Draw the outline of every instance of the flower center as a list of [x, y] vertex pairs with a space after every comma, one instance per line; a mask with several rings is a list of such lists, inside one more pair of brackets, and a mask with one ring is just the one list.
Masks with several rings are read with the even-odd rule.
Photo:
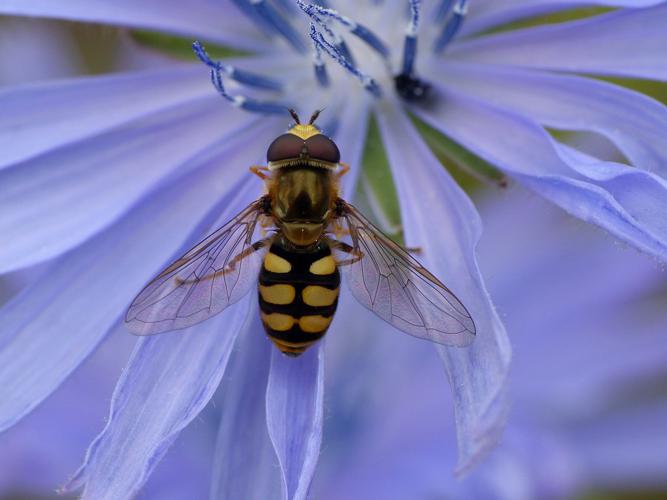
[[[418, 101], [428, 98], [430, 85], [418, 76], [415, 68], [418, 52], [418, 42], [422, 12], [421, 0], [407, 0], [408, 14], [407, 28], [403, 37], [394, 33], [387, 33], [394, 43], [386, 43], [374, 30], [334, 9], [327, 7], [324, 0], [314, 0], [318, 3], [307, 3], [302, 0], [279, 0], [273, 5], [264, 0], [233, 0], [240, 10], [261, 29], [270, 31], [286, 40], [292, 49], [301, 54], [307, 53], [306, 38], [289, 20], [301, 21], [301, 16], [295, 14], [297, 9], [310, 24], [307, 32], [312, 50], [312, 60], [315, 81], [321, 88], [332, 85], [326, 62], [331, 60], [359, 82], [362, 88], [379, 99], [385, 91], [371, 73], [368, 59], [356, 58], [341, 31], [353, 37], [377, 56], [390, 76], [397, 94], [407, 101]], [[230, 95], [223, 84], [223, 78], [230, 78], [245, 86], [273, 90], [282, 90], [282, 85], [277, 80], [237, 69], [210, 59], [201, 45], [197, 41], [192, 47], [199, 59], [211, 68], [212, 83], [222, 97], [234, 105], [249, 111], [268, 113], [283, 113], [288, 104], [260, 101], [240, 95]], [[468, 0], [441, 0], [430, 14], [435, 26], [428, 26], [430, 32], [436, 31], [431, 49], [435, 54], [443, 52], [458, 32], [466, 14]], [[400, 50], [402, 57], [397, 71], [392, 64], [392, 57]], [[369, 10], [384, 9], [388, 11], [393, 6], [386, 6], [378, 0]], [[395, 26], [391, 12], [384, 12], [383, 21]]]

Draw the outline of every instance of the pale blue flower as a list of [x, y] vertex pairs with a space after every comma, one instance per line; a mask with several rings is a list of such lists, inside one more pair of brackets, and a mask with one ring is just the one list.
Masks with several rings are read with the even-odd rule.
[[[465, 349], [438, 348], [455, 394], [460, 471], [468, 469], [495, 443], [501, 431], [506, 407], [504, 391], [510, 353], [504, 329], [487, 295], [474, 255], [482, 226], [471, 202], [432, 155], [404, 112], [406, 105], [395, 92], [394, 72], [403, 70], [408, 78], [400, 88], [416, 115], [549, 199], [659, 258], [665, 258], [663, 157], [667, 112], [659, 103], [632, 91], [562, 72], [591, 73], [664, 79], [667, 8], [659, 0], [596, 2], [629, 8], [585, 20], [494, 35], [465, 38], [500, 23], [572, 6], [573, 1], [456, 1], [422, 6], [397, 1], [362, 5], [342, 1], [334, 7], [354, 20], [333, 19], [328, 29], [312, 16], [337, 17], [329, 11], [303, 12], [288, 2], [171, 2], [3, 0], [0, 13], [63, 18], [169, 31], [254, 52], [228, 61], [215, 81], [234, 108], [214, 94], [201, 64], [168, 64], [158, 69], [8, 89], [0, 93], [0, 204], [3, 244], [0, 248], [0, 272], [51, 262], [43, 276], [0, 311], [0, 384], [5, 392], [0, 411], [0, 430], [11, 426], [49, 395], [95, 348], [122, 315], [133, 295], [153, 274], [212, 227], [228, 219], [261, 191], [244, 167], [263, 162], [266, 146], [287, 124], [286, 118], [248, 112], [244, 109], [272, 111], [287, 101], [306, 115], [316, 108], [327, 108], [320, 124], [334, 136], [346, 160], [355, 167], [344, 187], [348, 199], [354, 191], [370, 111], [377, 118], [399, 193], [406, 243], [423, 248], [423, 261], [455, 291], [472, 313], [479, 331], [474, 345]], [[229, 413], [219, 434], [227, 478], [218, 484], [229, 491], [265, 486], [292, 499], [306, 496], [322, 441], [323, 345], [296, 360], [286, 360], [259, 341], [258, 325], [246, 321], [251, 302], [243, 301], [226, 313], [188, 331], [140, 340], [115, 392], [109, 422], [92, 447], [74, 484], [84, 485], [84, 498], [126, 498], [138, 490], [180, 431], [198, 415], [224, 376], [237, 333], [247, 329], [240, 354], [256, 361], [235, 366], [235, 378], [252, 377], [254, 393], [226, 383]], [[637, 169], [599, 160], [555, 142], [541, 126], [590, 131], [607, 136]], [[260, 456], [267, 464], [277, 460], [282, 474], [277, 485], [238, 472]], [[263, 420], [265, 388], [267, 432], [251, 433], [255, 446], [239, 447], [240, 422]], [[278, 91], [233, 82], [241, 69], [280, 83]], [[331, 28], [344, 35], [355, 62], [340, 57], [344, 47]], [[334, 324], [329, 336], [355, 336]], [[419, 100], [428, 83], [431, 98]]]
[[667, 486], [667, 396], [664, 378], [667, 354], [664, 336], [667, 319], [664, 269], [647, 257], [609, 244], [606, 237], [587, 228], [522, 191], [515, 190], [511, 200], [495, 198], [479, 204], [486, 231], [480, 245], [480, 265], [488, 277], [488, 284], [510, 333], [514, 354], [510, 385], [512, 408], [503, 438], [490, 457], [461, 481], [447, 473], [457, 460], [448, 434], [454, 426], [451, 402], [430, 389], [441, 368], [426, 347], [396, 336], [378, 338], [370, 332], [361, 334], [352, 349], [346, 339], [332, 338], [328, 345], [331, 369], [347, 379], [326, 384], [331, 407], [338, 409], [326, 422], [324, 440], [327, 453], [323, 454], [313, 488], [315, 498], [360, 500], [372, 497], [387, 500], [442, 498], [528, 500], [539, 498], [582, 498], [591, 491], [664, 491]]

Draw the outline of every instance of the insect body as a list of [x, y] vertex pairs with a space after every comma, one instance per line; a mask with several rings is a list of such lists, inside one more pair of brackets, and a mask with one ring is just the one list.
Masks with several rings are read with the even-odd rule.
[[[261, 318], [268, 336], [284, 354], [296, 356], [323, 337], [332, 321], [337, 306], [342, 270], [352, 293], [359, 302], [391, 324], [409, 334], [447, 345], [466, 345], [474, 339], [475, 327], [471, 316], [455, 295], [402, 248], [384, 235], [351, 205], [338, 196], [338, 180], [349, 168], [341, 163], [338, 147], [313, 124], [319, 113], [314, 113], [308, 124], [301, 124], [297, 115], [290, 110], [296, 124], [272, 143], [267, 150], [268, 167], [251, 167], [251, 171], [266, 181], [267, 193], [164, 270], [141, 291], [128, 310], [126, 320], [129, 329], [140, 336], [191, 326], [220, 312], [257, 286]], [[253, 241], [258, 225], [270, 228], [270, 236]]]

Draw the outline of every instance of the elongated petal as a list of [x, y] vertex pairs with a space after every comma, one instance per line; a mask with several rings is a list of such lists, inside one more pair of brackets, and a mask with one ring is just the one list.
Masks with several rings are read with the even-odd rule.
[[[5, 494], [9, 491], [53, 492], [76, 470], [88, 445], [104, 424], [104, 420], [108, 412], [108, 403], [118, 375], [132, 350], [135, 339], [123, 332], [114, 332], [86, 362], [49, 398], [34, 413], [0, 437], [0, 490]], [[85, 402], [85, 411], [79, 411], [83, 402]], [[35, 474], [35, 467], [39, 463], [39, 474]]]
[[[662, 225], [658, 214], [631, 212], [606, 189], [602, 183], [580, 175], [576, 168], [582, 169], [574, 157], [564, 160], [551, 137], [537, 124], [515, 114], [491, 106], [459, 93], [438, 86], [441, 93], [436, 104], [426, 109], [414, 109], [421, 117], [483, 158], [510, 173], [524, 184], [558, 205], [573, 215], [600, 226], [638, 248], [657, 256], [662, 259], [667, 259], [667, 240], [661, 230]], [[642, 203], [642, 198], [635, 196], [634, 201]]]
[[667, 17], [667, 3], [655, 7], [643, 9], [628, 9], [581, 20], [520, 30], [463, 41], [453, 45], [447, 53], [447, 57], [472, 62], [530, 67], [562, 71], [667, 80], [667, 59], [663, 56], [667, 49], [667, 32], [664, 28]]
[[478, 0], [470, 3], [470, 10], [461, 31], [462, 34], [474, 33], [490, 27], [514, 21], [531, 16], [541, 15], [553, 12], [580, 7], [588, 7], [594, 5], [614, 7], [623, 7], [638, 8], [654, 6], [665, 2], [662, 0]]
[[401, 210], [407, 244], [421, 247], [428, 268], [446, 284], [461, 300], [471, 313], [477, 328], [477, 337], [469, 348], [438, 348], [447, 370], [455, 400], [460, 470], [468, 469], [496, 442], [503, 428], [506, 405], [505, 388], [510, 357], [510, 350], [505, 330], [489, 298], [476, 261], [475, 250], [481, 234], [481, 223], [472, 203], [436, 160], [397, 103], [381, 108], [378, 120], [401, 202]]
[[0, 157], [0, 168], [34, 157], [50, 149], [98, 134], [169, 106], [212, 94], [210, 84], [199, 67], [182, 67], [77, 79], [29, 85], [0, 91], [0, 98], [0, 149], [4, 152]]
[[[276, 133], [276, 120], [266, 120], [264, 124], [238, 136], [235, 141], [213, 148], [192, 161], [199, 169], [195, 174], [177, 178], [165, 189], [155, 194], [133, 210], [132, 214], [54, 263], [34, 285], [24, 291], [0, 311], [3, 334], [0, 341], [0, 383], [4, 389], [3, 403], [0, 407], [0, 430], [6, 429], [31, 410], [57, 387], [89, 354], [122, 313], [138, 290], [186, 244], [191, 244], [210, 228], [221, 209], [215, 206], [215, 219], [206, 216], [228, 189], [238, 189], [238, 182], [247, 170], [239, 165], [251, 164], [261, 158], [256, 148]], [[193, 230], [192, 226], [203, 219], [203, 225]], [[187, 171], [193, 167], [187, 164], [182, 167]], [[258, 189], [251, 183], [249, 188]]]
[[215, 403], [221, 408], [220, 425], [217, 440], [210, 499], [214, 500], [275, 498], [283, 486], [278, 461], [269, 437], [266, 425], [266, 390], [273, 347], [265, 336], [257, 307], [252, 306], [252, 317], [237, 343], [238, 347], [223, 378], [221, 396]]
[[159, 0], [144, 0], [140, 2], [129, 0], [119, 0], [111, 2], [103, 0], [63, 0], [56, 3], [46, 0], [4, 0], [0, 5], [0, 14], [21, 15], [37, 17], [51, 17], [79, 21], [121, 25], [130, 27], [162, 30], [185, 35], [196, 35], [234, 47], [256, 50], [266, 49], [269, 45], [268, 40], [234, 5], [231, 1], [223, 0], [212, 2], [197, 0], [186, 3], [180, 2], [166, 2]]
[[446, 85], [511, 111], [528, 117], [544, 125], [560, 129], [597, 132], [609, 138], [635, 166], [667, 176], [667, 142], [663, 140], [667, 135], [667, 107], [643, 94], [595, 80], [574, 76], [557, 75], [523, 69], [462, 64], [439, 64], [433, 74]]
[[54, 257], [80, 244], [118, 219], [159, 182], [173, 172], [183, 173], [183, 163], [205, 147], [221, 139], [225, 140], [249, 125], [254, 117], [236, 109], [227, 113], [229, 119], [221, 124], [215, 96], [210, 96], [169, 109], [95, 138], [62, 148], [0, 172], [0, 182], [3, 186], [0, 196], [0, 210], [3, 214], [0, 224], [0, 230], [7, 239], [0, 249], [0, 272], [21, 268]]
[[266, 395], [267, 424], [270, 437], [279, 460], [282, 473], [282, 484], [283, 498], [294, 500], [307, 498], [319, 454], [322, 436], [323, 410], [323, 389], [324, 377], [323, 342], [321, 341], [297, 358], [289, 358], [276, 349], [272, 349], [270, 370]]
[[[499, 310], [508, 312], [505, 322], [516, 347], [516, 342], [529, 343], [538, 352], [550, 352], [551, 347], [546, 347], [545, 335], [534, 335], [535, 331], [542, 328], [546, 317], [551, 323], [580, 321], [582, 313], [591, 313], [597, 318], [610, 316], [593, 313], [600, 305], [628, 303], [659, 285], [663, 278], [656, 268], [660, 264], [651, 258], [618, 245], [612, 245], [604, 232], [587, 230], [567, 216], [556, 206], [526, 191], [517, 185], [512, 187], [511, 197], [500, 193], [491, 193], [477, 204], [484, 222], [484, 235], [479, 252], [481, 263], [489, 280], [489, 289], [497, 304]], [[574, 333], [564, 344], [563, 350], [570, 350], [570, 344], [579, 343]], [[613, 269], [615, 272], [605, 273], [602, 280], [596, 276], [600, 269]], [[521, 266], [507, 267], [520, 254]], [[527, 361], [526, 356], [518, 359], [515, 355], [513, 367]], [[533, 363], [539, 364], [542, 356], [532, 356]], [[540, 387], [544, 396], [549, 398], [550, 390]], [[531, 383], [526, 378], [514, 384]], [[558, 356], [551, 358], [556, 363], [560, 363]], [[539, 272], [540, 279], [533, 278]]]
[[355, 192], [358, 176], [361, 170], [361, 162], [368, 124], [370, 103], [372, 98], [368, 93], [350, 92], [348, 97], [338, 106], [332, 107], [331, 111], [326, 108], [325, 113], [333, 115], [340, 108], [340, 112], [333, 116], [335, 120], [335, 130], [333, 137], [343, 156], [341, 160], [350, 165], [350, 172], [342, 178], [342, 193], [347, 199], [351, 199]]
[[140, 339], [130, 361], [117, 385], [112, 399], [110, 415], [105, 428], [89, 448], [84, 464], [69, 487], [84, 486], [82, 498], [94, 500], [129, 498], [135, 495], [182, 429], [194, 419], [209, 401], [223, 376], [235, 339], [247, 318], [248, 298], [237, 306], [209, 322], [178, 332]]

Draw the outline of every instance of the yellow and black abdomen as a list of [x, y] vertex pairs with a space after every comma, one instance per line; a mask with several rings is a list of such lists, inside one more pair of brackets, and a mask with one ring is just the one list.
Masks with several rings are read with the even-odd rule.
[[340, 282], [340, 275], [328, 245], [324, 241], [307, 250], [289, 250], [276, 238], [265, 258], [259, 277], [259, 301], [262, 321], [269, 337], [280, 350], [287, 355], [296, 356], [302, 353], [312, 344], [324, 336], [333, 318], [337, 304]]

